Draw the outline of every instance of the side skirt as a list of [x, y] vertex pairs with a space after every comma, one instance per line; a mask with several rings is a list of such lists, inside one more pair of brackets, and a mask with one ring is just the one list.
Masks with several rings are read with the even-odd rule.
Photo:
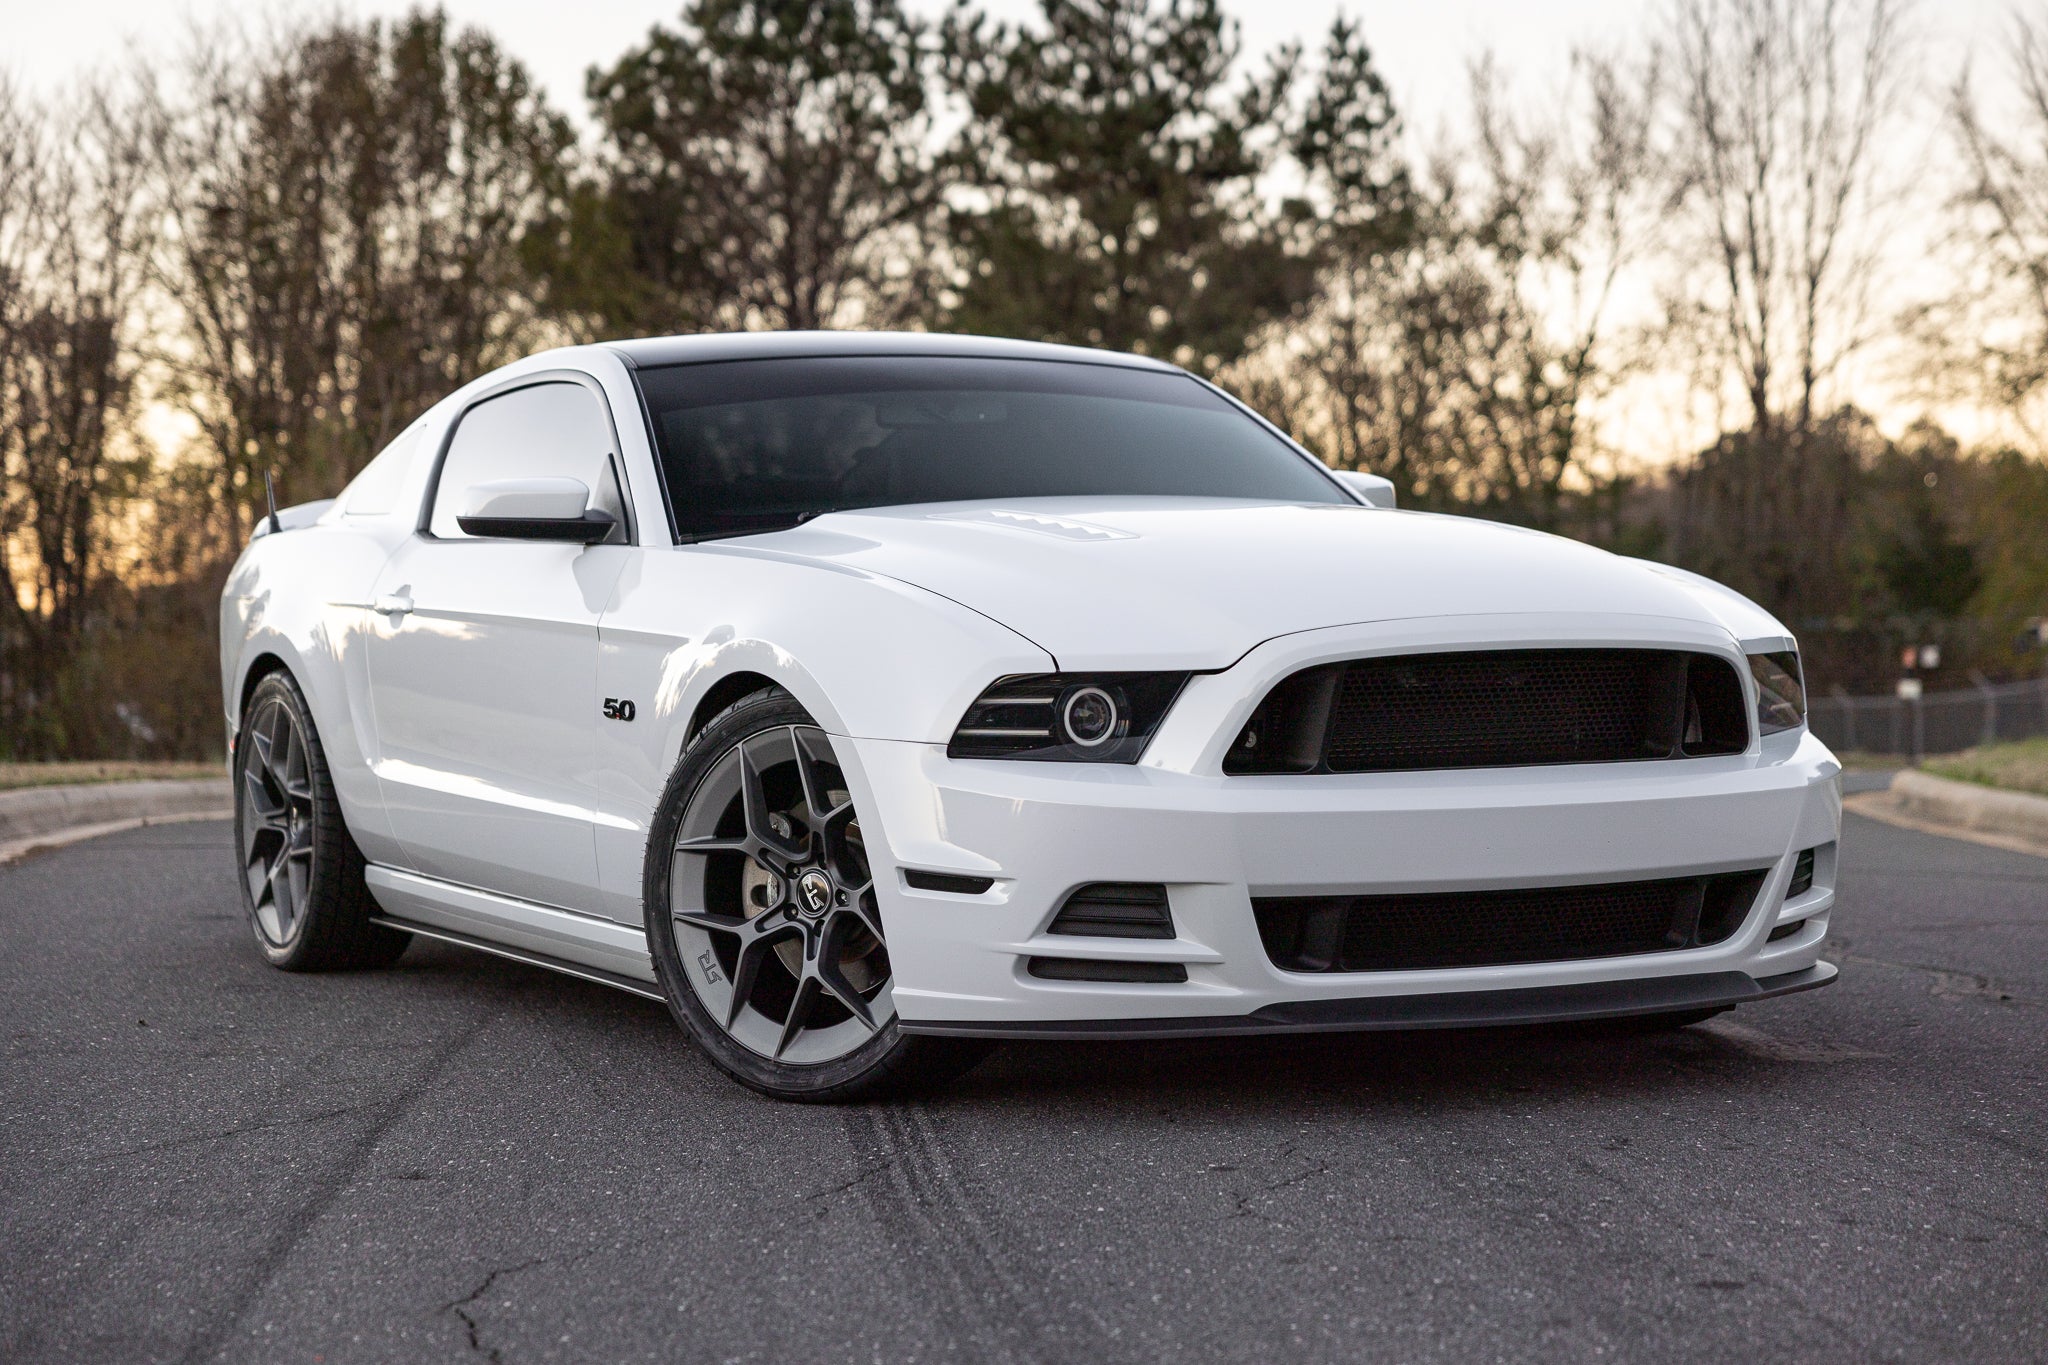
[[476, 950], [502, 958], [603, 985], [650, 1000], [665, 1003], [662, 993], [656, 986], [598, 968], [577, 964], [543, 954], [493, 942], [456, 931], [430, 926], [385, 915], [371, 918], [374, 924], [426, 938]]
[[631, 982], [635, 991], [661, 998], [642, 928], [382, 866], [373, 865], [365, 871], [365, 883], [390, 926], [428, 935], [611, 984]]

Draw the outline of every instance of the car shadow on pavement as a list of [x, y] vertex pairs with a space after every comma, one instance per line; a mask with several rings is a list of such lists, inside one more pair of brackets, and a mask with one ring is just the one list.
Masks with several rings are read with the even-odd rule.
[[1813, 1063], [1873, 1056], [1789, 1044], [1724, 1015], [1703, 1025], [1652, 1035], [1587, 1025], [1383, 1032], [1125, 1043], [1034, 1043], [1006, 1045], [941, 1098], [979, 1103], [1013, 1097], [1115, 1106], [1127, 1100], [1146, 1105], [1166, 1098], [1198, 1105], [1211, 1098], [1221, 1107], [1326, 1103], [1343, 1096], [1365, 1107], [1489, 1103], [1538, 1096], [1554, 1099], [1585, 1095], [1613, 1101], [1695, 1089], [1704, 1082], [1768, 1088], [1791, 1080]]
[[[1598, 1024], [1119, 1042], [1012, 1042], [1000, 1046], [967, 1076], [918, 1098], [931, 1105], [1071, 1104], [1155, 1106], [1162, 1102], [1233, 1109], [1345, 1098], [1364, 1107], [1506, 1102], [1532, 1096], [1638, 1098], [1730, 1081], [1751, 1089], [1792, 1082], [1813, 1064], [1874, 1058], [1876, 1054], [1787, 1041], [1741, 1019], [1739, 1010], [1689, 1028], [1649, 1034]], [[645, 1050], [650, 1067], [679, 1066], [707, 1073], [690, 1081], [714, 1081], [712, 1065], [684, 1040], [662, 1004], [468, 949], [420, 941], [387, 976], [406, 990], [469, 997], [496, 1007], [514, 1004], [544, 1026], [603, 1033], [612, 1049]]]

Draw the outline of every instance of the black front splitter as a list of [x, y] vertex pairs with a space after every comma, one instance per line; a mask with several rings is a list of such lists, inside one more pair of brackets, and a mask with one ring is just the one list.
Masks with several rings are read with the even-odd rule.
[[1491, 1027], [1575, 1022], [1724, 1008], [1825, 986], [1840, 974], [1834, 965], [1823, 962], [1801, 971], [1761, 979], [1734, 971], [1531, 988], [1283, 1002], [1244, 1015], [1103, 1020], [996, 1021], [898, 1021], [904, 1034], [1016, 1039], [1120, 1040], [1296, 1033]]

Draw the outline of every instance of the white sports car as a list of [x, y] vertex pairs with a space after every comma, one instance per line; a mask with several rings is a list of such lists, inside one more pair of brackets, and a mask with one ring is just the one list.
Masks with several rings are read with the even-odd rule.
[[1840, 766], [1806, 728], [1797, 643], [1749, 600], [1697, 576], [1500, 524], [1395, 511], [1386, 481], [1332, 471], [1208, 382], [1144, 358], [1033, 344], [918, 335], [769, 334], [658, 339], [550, 351], [477, 379], [424, 414], [334, 500], [273, 513], [233, 570], [222, 601], [222, 656], [245, 903], [264, 953], [288, 970], [389, 963], [414, 935], [460, 943], [662, 999], [709, 1056], [745, 1085], [793, 1098], [843, 1098], [958, 1070], [998, 1038], [1136, 1038], [1613, 1019], [1668, 1026], [1834, 979], [1820, 954], [1834, 897]]

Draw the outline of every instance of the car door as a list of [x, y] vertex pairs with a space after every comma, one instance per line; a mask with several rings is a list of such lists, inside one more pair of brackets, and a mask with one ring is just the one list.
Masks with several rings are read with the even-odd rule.
[[[630, 555], [632, 524], [618, 475], [616, 434], [601, 390], [587, 378], [555, 376], [492, 394], [469, 406], [455, 421], [432, 486], [423, 526], [389, 558], [376, 584], [376, 620], [368, 650], [380, 783], [396, 837], [418, 873], [588, 914], [598, 907], [592, 825], [595, 784], [591, 742], [601, 711], [595, 688], [598, 619]], [[617, 517], [619, 528], [605, 544], [585, 545], [469, 536], [456, 523], [464, 491], [480, 482], [542, 476], [575, 478], [592, 490], [592, 505]]]

